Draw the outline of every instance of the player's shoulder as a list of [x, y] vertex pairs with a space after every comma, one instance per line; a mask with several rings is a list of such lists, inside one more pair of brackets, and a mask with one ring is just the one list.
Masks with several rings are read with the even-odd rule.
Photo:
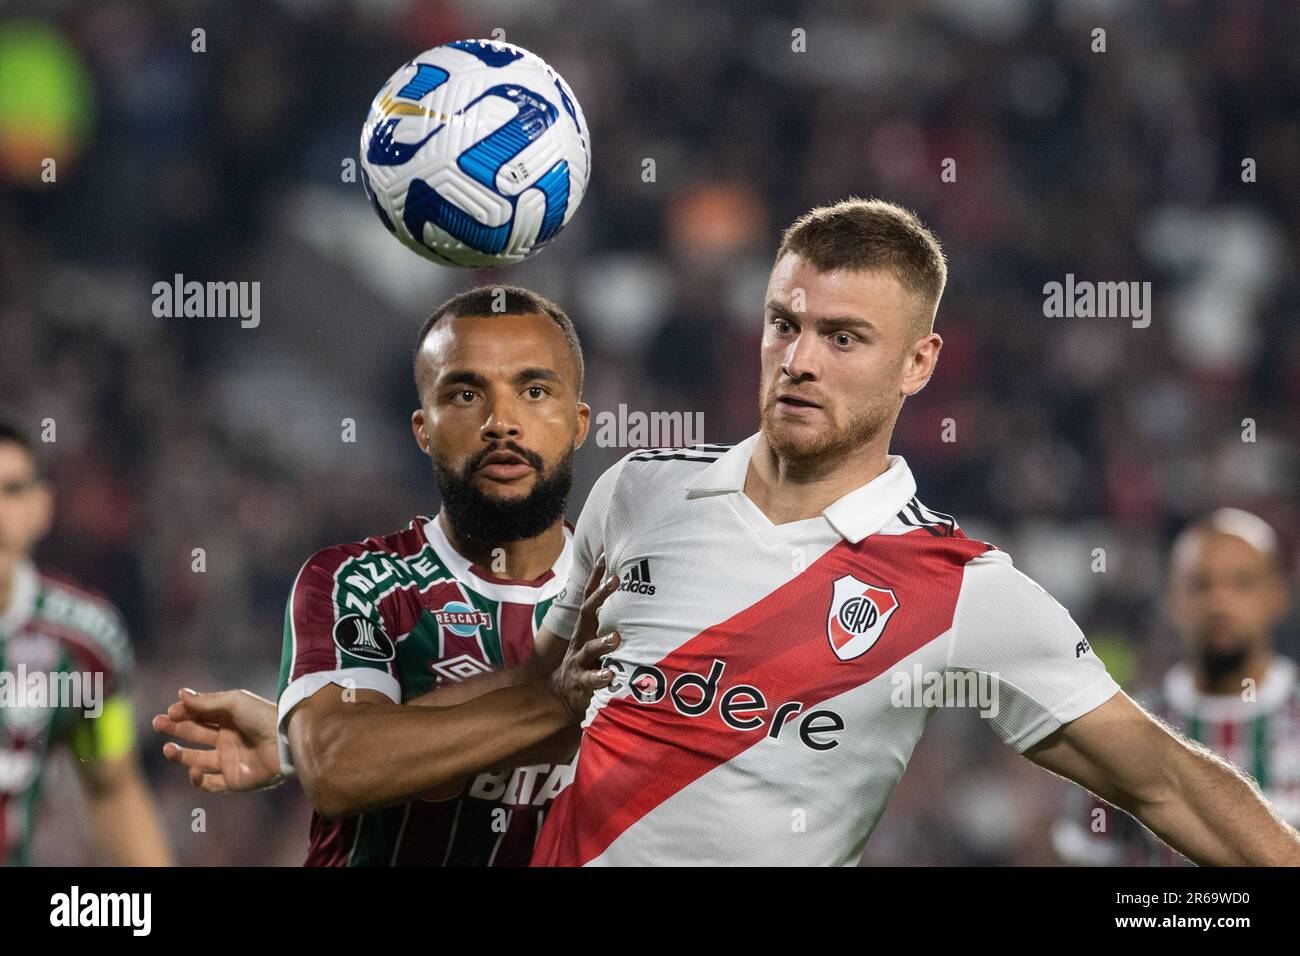
[[914, 560], [919, 571], [930, 573], [935, 570], [931, 565], [935, 562], [961, 568], [974, 561], [1006, 568], [1012, 568], [1011, 559], [994, 544], [966, 534], [953, 515], [927, 506], [914, 494], [902, 506], [875, 534], [881, 537], [905, 539], [909, 552], [918, 555]]
[[623, 460], [630, 462], [647, 463], [647, 467], [668, 467], [665, 463], [707, 464], [715, 461], [732, 448], [735, 443], [707, 443], [688, 446], [648, 448], [635, 449], [627, 454]]
[[1000, 607], [1011, 613], [1064, 610], [1043, 587], [1016, 567], [1011, 555], [994, 543], [967, 535], [952, 515], [925, 505], [918, 497], [912, 496], [878, 534], [899, 536], [909, 543], [909, 563], [918, 573], [931, 574], [942, 570], [960, 576], [960, 589], [965, 603], [982, 605], [989, 609]]
[[705, 469], [720, 459], [734, 446], [730, 444], [711, 443], [677, 447], [642, 448], [631, 451], [609, 470], [616, 473], [619, 484], [624, 487], [671, 489], [683, 487], [694, 479]]
[[107, 596], [58, 572], [40, 569], [38, 574], [39, 588], [33, 616], [66, 642], [94, 653], [120, 666], [130, 659], [129, 643], [122, 614]]
[[400, 560], [414, 557], [426, 549], [427, 543], [422, 526], [428, 522], [428, 518], [416, 517], [406, 529], [385, 534], [371, 536], [361, 539], [327, 546], [317, 550], [303, 563], [303, 568], [333, 572], [351, 560], [385, 556]]

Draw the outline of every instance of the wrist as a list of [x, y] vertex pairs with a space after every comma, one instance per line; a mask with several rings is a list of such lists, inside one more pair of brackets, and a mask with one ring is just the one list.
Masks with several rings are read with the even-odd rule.
[[561, 721], [561, 726], [568, 726], [580, 723], [585, 713], [574, 712], [567, 696], [558, 689], [551, 674], [528, 681], [526, 685], [538, 699], [539, 703], [548, 714]]

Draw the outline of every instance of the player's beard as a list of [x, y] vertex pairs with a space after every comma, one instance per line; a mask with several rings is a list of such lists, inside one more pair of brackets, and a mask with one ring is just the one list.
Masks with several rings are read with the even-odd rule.
[[778, 420], [775, 415], [775, 390], [761, 396], [761, 430], [767, 444], [781, 459], [805, 465], [817, 465], [850, 456], [872, 441], [889, 428], [897, 410], [884, 401], [870, 404], [844, 427], [836, 428], [828, 423], [822, 427], [811, 427], [787, 420]]
[[[435, 457], [433, 462], [436, 482], [442, 499], [442, 506], [458, 539], [491, 547], [538, 536], [563, 517], [573, 478], [574, 448], [570, 450], [547, 472], [540, 456], [511, 442], [487, 447], [472, 458], [458, 471]], [[520, 498], [498, 498], [484, 493], [473, 483], [477, 471], [488, 454], [503, 450], [511, 451], [526, 459], [538, 473], [530, 493]]]
[[1199, 660], [1202, 672], [1210, 682], [1220, 681], [1239, 672], [1245, 664], [1249, 654], [1249, 649], [1242, 647], [1226, 650], [1217, 650], [1207, 649], [1200, 651]]

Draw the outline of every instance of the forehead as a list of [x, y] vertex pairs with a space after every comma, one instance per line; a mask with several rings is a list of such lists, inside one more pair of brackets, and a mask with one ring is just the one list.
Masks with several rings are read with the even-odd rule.
[[777, 302], [798, 314], [798, 292], [802, 289], [803, 311], [815, 319], [820, 315], [855, 315], [875, 320], [893, 314], [905, 316], [915, 307], [912, 297], [898, 279], [889, 272], [877, 269], [839, 269], [823, 272], [797, 254], [787, 252], [774, 266], [769, 277], [766, 301]]
[[541, 365], [553, 369], [567, 379], [573, 376], [574, 363], [562, 329], [550, 316], [538, 312], [516, 315], [448, 316], [441, 319], [433, 326], [421, 346], [419, 360], [436, 373], [470, 370], [486, 376], [497, 374], [507, 375], [520, 367]]
[[1268, 566], [1269, 561], [1267, 555], [1239, 536], [1218, 531], [1197, 530], [1190, 533], [1179, 542], [1173, 557], [1173, 569], [1175, 573], [1185, 574], [1208, 570], [1257, 569]]
[[35, 461], [28, 451], [16, 443], [9, 441], [0, 441], [0, 477], [9, 478], [29, 476], [35, 469]]

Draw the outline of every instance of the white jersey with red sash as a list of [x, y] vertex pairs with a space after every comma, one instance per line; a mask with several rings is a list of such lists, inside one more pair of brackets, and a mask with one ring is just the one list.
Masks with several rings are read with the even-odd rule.
[[543, 623], [559, 635], [571, 634], [583, 583], [601, 551], [624, 582], [600, 610], [600, 631], [618, 630], [624, 643], [607, 659], [616, 680], [592, 699], [571, 785], [558, 797], [539, 838], [533, 865], [639, 864], [855, 865], [938, 700], [933, 687], [985, 685], [988, 719], [1001, 738], [1020, 751], [1110, 698], [1118, 689], [1065, 610], [992, 546], [966, 538], [951, 518], [920, 505], [907, 463], [891, 455], [887, 471], [810, 519], [774, 526], [742, 491], [757, 434], [739, 445], [641, 451], [627, 456], [598, 480], [577, 524], [573, 573]]

